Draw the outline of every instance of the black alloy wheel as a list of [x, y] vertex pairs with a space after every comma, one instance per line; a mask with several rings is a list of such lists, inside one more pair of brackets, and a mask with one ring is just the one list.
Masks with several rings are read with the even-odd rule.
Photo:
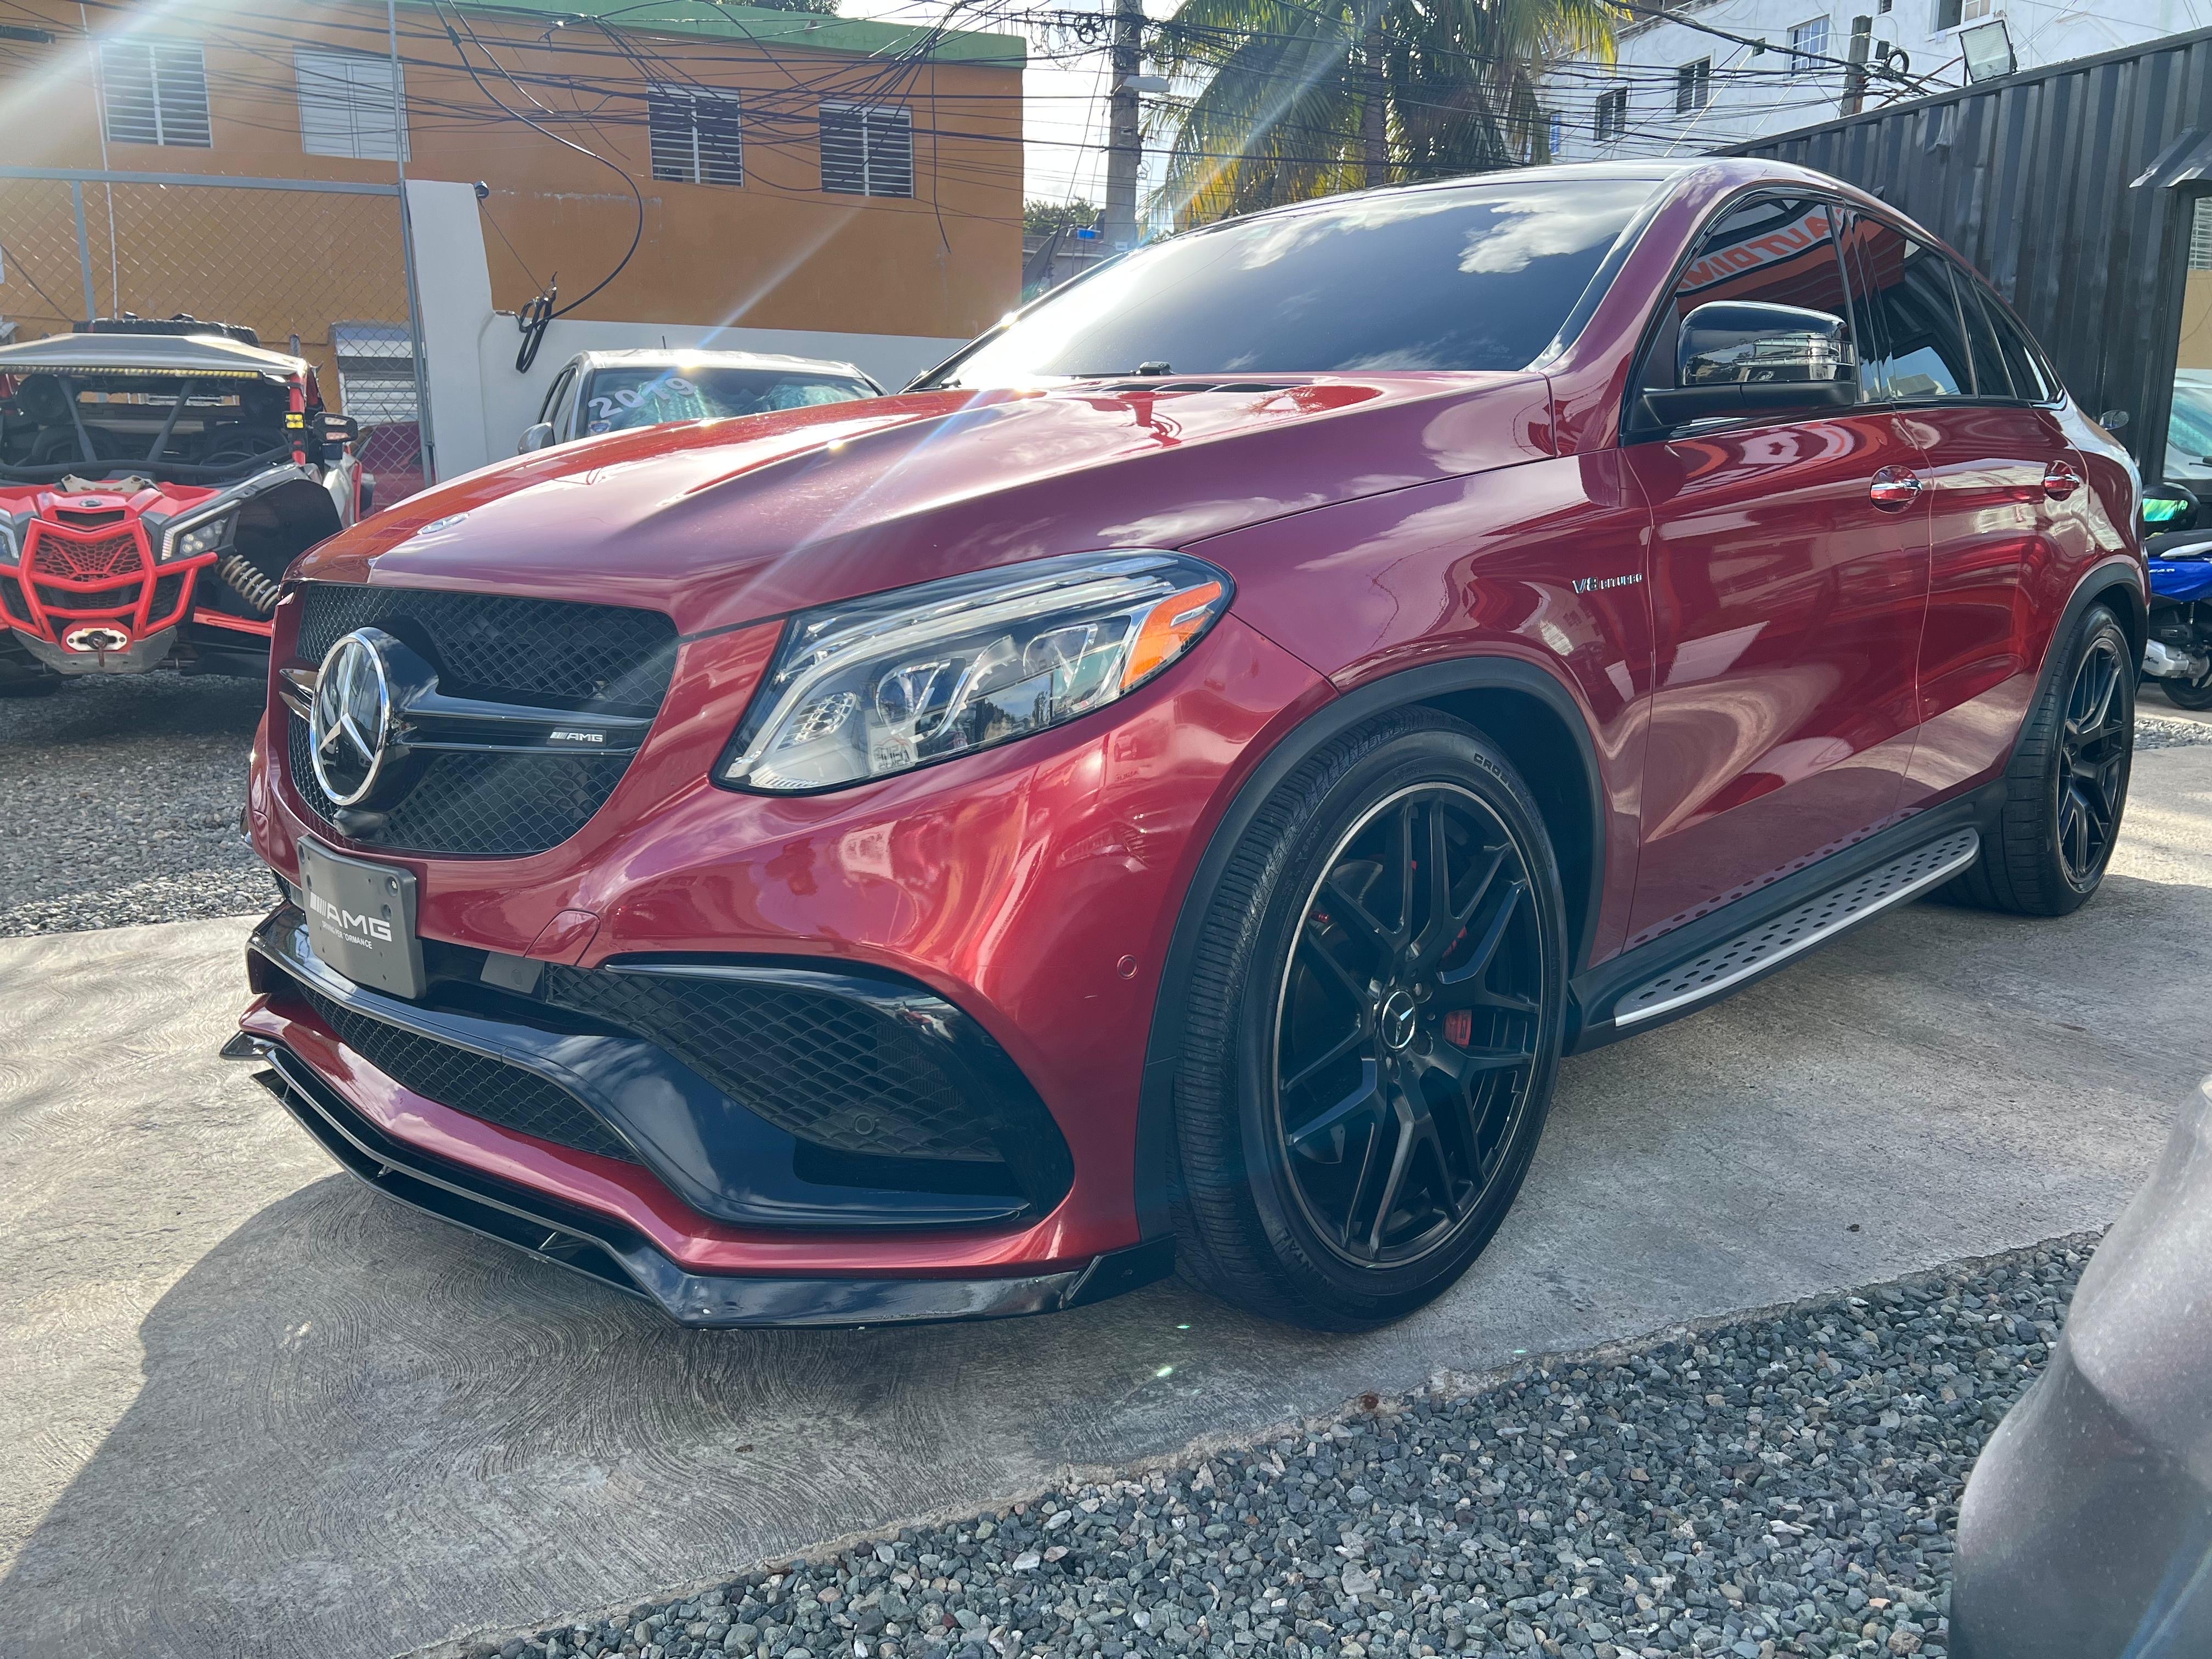
[[1192, 963], [1173, 1096], [1177, 1165], [1174, 1198], [1179, 1270], [1242, 1308], [1315, 1329], [1370, 1329], [1429, 1303], [1465, 1273], [1505, 1218], [1540, 1140], [1566, 1030], [1567, 919], [1560, 872], [1542, 812], [1508, 758], [1482, 733], [1437, 710], [1398, 711], [1330, 741], [1248, 811], [1188, 945]]
[[2092, 604], [2072, 629], [2054, 641], [2044, 678], [2016, 739], [1995, 809], [1983, 820], [1981, 851], [1976, 863], [1944, 890], [1944, 896], [1960, 902], [2021, 915], [2054, 917], [2069, 914], [2088, 900], [2100, 884], [2118, 839], [2132, 764], [2136, 676], [2131, 662], [2138, 649], [2111, 611]]
[[2058, 738], [2057, 798], [2055, 816], [2058, 854], [2068, 880], [2078, 888], [2094, 884], [2110, 856], [2124, 802], [2132, 740], [2132, 708], [2121, 686], [2129, 672], [2119, 640], [2108, 632], [2093, 636], [2075, 669]]
[[1406, 1265], [1448, 1249], [1480, 1212], [1482, 1199], [1499, 1176], [1538, 1057], [1538, 1018], [1546, 967], [1525, 858], [1499, 817], [1468, 788], [1442, 782], [1413, 786], [1376, 804], [1343, 836], [1308, 898], [1278, 996], [1274, 1043], [1276, 1118], [1297, 1196], [1321, 1242], [1350, 1264], [1362, 1267]]

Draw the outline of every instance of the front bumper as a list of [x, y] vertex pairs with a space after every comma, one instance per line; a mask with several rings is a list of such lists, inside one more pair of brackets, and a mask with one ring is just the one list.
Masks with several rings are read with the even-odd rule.
[[633, 1228], [606, 1214], [434, 1156], [383, 1131], [283, 1047], [244, 1036], [225, 1053], [268, 1060], [258, 1079], [344, 1168], [375, 1189], [422, 1211], [653, 1301], [679, 1324], [704, 1328], [844, 1326], [996, 1318], [1064, 1310], [1103, 1299], [1163, 1277], [1173, 1268], [1172, 1241], [1154, 1241], [1043, 1273], [982, 1278], [766, 1276], [687, 1272]]

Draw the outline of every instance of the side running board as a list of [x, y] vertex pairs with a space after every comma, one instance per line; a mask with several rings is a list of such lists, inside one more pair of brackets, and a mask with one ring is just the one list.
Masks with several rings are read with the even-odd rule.
[[1909, 901], [1964, 871], [1980, 850], [1978, 832], [1964, 827], [1869, 871], [1662, 974], [1624, 994], [1613, 1008], [1612, 1024], [1623, 1029], [1717, 995], [1888, 908]]

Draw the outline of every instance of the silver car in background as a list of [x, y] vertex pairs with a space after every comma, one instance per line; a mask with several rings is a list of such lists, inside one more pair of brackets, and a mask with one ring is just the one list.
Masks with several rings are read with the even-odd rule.
[[536, 422], [526, 430], [517, 446], [518, 454], [606, 433], [690, 420], [728, 417], [878, 397], [884, 388], [852, 363], [738, 351], [672, 349], [582, 351], [564, 365], [550, 384]]

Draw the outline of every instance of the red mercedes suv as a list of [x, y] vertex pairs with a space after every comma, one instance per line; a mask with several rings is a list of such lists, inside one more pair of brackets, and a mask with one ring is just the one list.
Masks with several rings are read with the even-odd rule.
[[271, 704], [252, 771], [250, 830], [286, 895], [251, 943], [252, 1005], [231, 1047], [338, 1160], [395, 1198], [636, 1291], [692, 1325], [866, 1322], [1030, 1313], [1090, 1302], [1176, 1268], [1263, 1315], [1342, 1330], [1397, 1317], [1449, 1286], [1491, 1238], [1531, 1162], [1561, 1056], [1658, 1025], [1741, 987], [1881, 909], [1934, 890], [2025, 915], [2064, 915], [2098, 886], [2123, 811], [2145, 604], [2131, 463], [2071, 402], [2007, 305], [1925, 231], [1831, 179], [1761, 162], [1558, 167], [1335, 198], [1225, 222], [1139, 249], [1018, 313], [896, 397], [609, 435], [472, 473], [344, 531], [295, 567], [276, 617]]

